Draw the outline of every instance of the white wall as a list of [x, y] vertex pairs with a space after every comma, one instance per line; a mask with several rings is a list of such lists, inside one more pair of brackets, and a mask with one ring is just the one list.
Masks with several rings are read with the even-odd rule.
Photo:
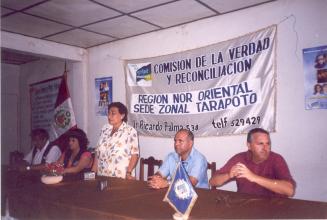
[[[47, 79], [52, 78], [63, 75], [64, 71], [65, 61], [61, 60], [51, 60], [43, 59], [41, 60], [26, 64], [20, 66], [21, 69], [20, 74], [21, 88], [22, 92], [20, 101], [21, 115], [20, 131], [21, 131], [22, 140], [20, 144], [20, 150], [25, 153], [29, 151], [31, 145], [30, 142], [30, 136], [29, 136], [31, 128], [30, 110], [30, 106], [29, 85], [33, 83], [39, 82]], [[67, 71], [68, 69], [67, 80], [69, 91], [71, 96], [76, 119], [79, 127], [87, 131], [86, 110], [87, 97], [86, 72], [86, 65], [82, 62], [67, 62]]]
[[[308, 111], [304, 110], [304, 75], [302, 65], [302, 49], [327, 44], [327, 21], [325, 17], [327, 5], [325, 0], [308, 1], [304, 0], [282, 0], [275, 2], [209, 19], [198, 21], [193, 23], [124, 40], [92, 48], [89, 50], [88, 101], [88, 134], [91, 141], [91, 145], [95, 146], [101, 127], [106, 121], [106, 117], [96, 117], [94, 113], [94, 78], [105, 76], [113, 76], [113, 100], [125, 102], [126, 98], [124, 81], [123, 60], [150, 57], [174, 53], [209, 45], [243, 35], [274, 24], [278, 24], [277, 39], [277, 123], [276, 132], [272, 134], [273, 150], [284, 156], [297, 183], [297, 188], [295, 198], [314, 200], [327, 201], [327, 159], [326, 110], [316, 110]], [[196, 138], [195, 145], [207, 157], [208, 161], [216, 161], [218, 168], [225, 164], [226, 160], [236, 153], [246, 150], [245, 135], [234, 136], [203, 138]], [[163, 159], [167, 153], [173, 150], [173, 139], [140, 137], [141, 157], [147, 157], [151, 155]], [[222, 189], [235, 190], [235, 184], [228, 184]]]
[[86, 50], [78, 47], [65, 45], [58, 43], [45, 40], [41, 40], [36, 38], [25, 36], [8, 32], [1, 32], [1, 47], [5, 48], [9, 48], [13, 50], [26, 52], [36, 54], [43, 57], [50, 58], [58, 59], [59, 58], [65, 60], [83, 61], [83, 58], [86, 54]]
[[[64, 74], [64, 70], [65, 60], [67, 63], [68, 77], [68, 85], [69, 87], [74, 109], [76, 109], [76, 117], [79, 127], [87, 131], [87, 114], [87, 91], [87, 51], [82, 48], [62, 44], [34, 38], [12, 33], [5, 32], [1, 32], [1, 47], [29, 53], [37, 55], [43, 58], [37, 61], [18, 66], [1, 64], [2, 73], [1, 78], [1, 84], [5, 86], [1, 89], [2, 93], [12, 93], [13, 89], [19, 90], [18, 99], [18, 108], [17, 112], [12, 112], [8, 106], [5, 112], [1, 112], [1, 119], [4, 120], [9, 113], [13, 118], [18, 120], [18, 137], [12, 139], [13, 132], [8, 135], [7, 130], [1, 129], [1, 135], [8, 139], [12, 137], [11, 142], [16, 141], [17, 149], [25, 153], [28, 151], [31, 145], [29, 136], [31, 127], [29, 85], [38, 82]], [[12, 149], [9, 149], [13, 144], [6, 143], [2, 140], [1, 153], [6, 154]], [[8, 161], [2, 161], [2, 164], [6, 164]]]
[[19, 86], [19, 76], [20, 70], [19, 66], [7, 64], [3, 64], [5, 65], [1, 65], [1, 123], [1, 164], [9, 164], [9, 153], [12, 151], [19, 150], [20, 133], [19, 128], [19, 119], [21, 118], [16, 116], [19, 115], [19, 97], [20, 93]]

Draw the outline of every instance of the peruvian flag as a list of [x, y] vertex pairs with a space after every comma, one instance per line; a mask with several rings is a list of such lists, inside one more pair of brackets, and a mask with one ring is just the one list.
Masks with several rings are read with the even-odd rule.
[[59, 88], [58, 95], [56, 100], [54, 112], [54, 116], [52, 126], [53, 133], [55, 138], [57, 138], [54, 142], [60, 145], [61, 145], [61, 142], [60, 137], [62, 137], [64, 133], [65, 133], [71, 129], [77, 127], [71, 99], [68, 88], [67, 83], [67, 73], [66, 70], [64, 74], [63, 74], [61, 83]]

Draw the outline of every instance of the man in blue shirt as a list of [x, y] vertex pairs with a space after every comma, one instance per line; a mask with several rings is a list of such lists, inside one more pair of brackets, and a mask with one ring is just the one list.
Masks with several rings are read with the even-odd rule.
[[168, 187], [170, 181], [174, 176], [178, 162], [181, 161], [186, 171], [193, 186], [200, 188], [208, 188], [207, 167], [207, 161], [205, 157], [198, 151], [193, 147], [194, 140], [194, 136], [192, 132], [186, 129], [180, 129], [176, 134], [174, 140], [174, 144], [175, 152], [169, 153], [162, 165], [154, 176], [149, 177], [148, 183], [151, 188], [158, 189]]

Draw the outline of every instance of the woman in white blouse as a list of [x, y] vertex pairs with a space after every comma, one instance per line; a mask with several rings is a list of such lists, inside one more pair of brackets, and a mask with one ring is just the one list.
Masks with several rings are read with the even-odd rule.
[[108, 124], [104, 125], [101, 131], [100, 138], [95, 150], [96, 154], [92, 169], [97, 175], [123, 178], [130, 179], [135, 179], [132, 172], [136, 166], [139, 156], [138, 136], [136, 130], [131, 126], [127, 124], [127, 109], [125, 105], [119, 102], [113, 102], [108, 107]]

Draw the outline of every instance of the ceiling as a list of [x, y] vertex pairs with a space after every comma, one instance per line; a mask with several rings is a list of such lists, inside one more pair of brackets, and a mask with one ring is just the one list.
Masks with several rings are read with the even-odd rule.
[[[270, 2], [273, 0], [1, 0], [1, 31], [4, 31], [36, 38], [84, 48], [88, 48], [99, 45], [135, 36], [184, 24], [206, 18], [216, 16]], [[30, 54], [21, 54], [20, 52], [2, 48], [2, 62], [16, 64], [20, 64], [32, 61], [39, 58]]]

